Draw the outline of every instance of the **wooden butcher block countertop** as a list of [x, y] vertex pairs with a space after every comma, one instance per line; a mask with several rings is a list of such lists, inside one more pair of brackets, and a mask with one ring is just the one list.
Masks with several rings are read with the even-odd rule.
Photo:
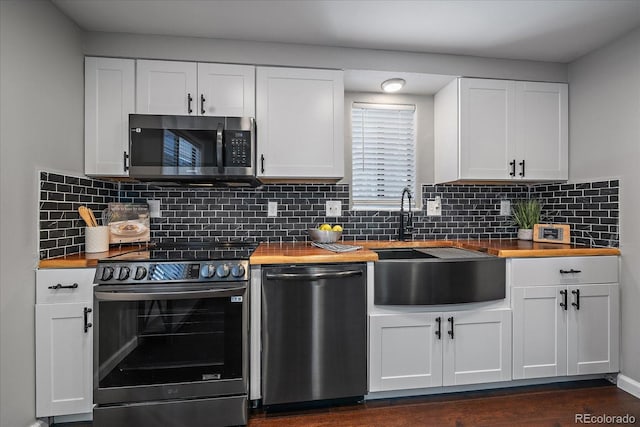
[[136, 245], [134, 246], [129, 246], [113, 247], [108, 251], [96, 253], [78, 253], [54, 258], [44, 259], [39, 261], [38, 268], [89, 268], [96, 267], [98, 260], [108, 258], [130, 252], [147, 249], [147, 245]]
[[[390, 241], [340, 241], [341, 244], [362, 246], [363, 249], [351, 252], [337, 253], [312, 246], [310, 242], [264, 243], [260, 244], [250, 259], [251, 264], [328, 263], [358, 262], [377, 261], [379, 256], [371, 249], [418, 247], [455, 247], [485, 252], [495, 256], [509, 258], [524, 257], [584, 256], [607, 255], [621, 255], [618, 248], [592, 248], [584, 246], [531, 242], [514, 239], [505, 240], [460, 240], [456, 241], [446, 240]], [[81, 253], [55, 258], [41, 260], [38, 268], [88, 268], [97, 266], [98, 260], [146, 248], [143, 246], [126, 246], [99, 253]]]
[[342, 253], [336, 253], [313, 246], [308, 242], [282, 243], [261, 243], [250, 259], [251, 264], [325, 263], [378, 261], [377, 254], [371, 249], [418, 247], [454, 247], [479, 251], [500, 257], [539, 257], [572, 256], [617, 255], [621, 252], [616, 248], [593, 248], [573, 245], [542, 243], [512, 239], [505, 240], [462, 240], [458, 241], [442, 240], [398, 241], [341, 241], [342, 244], [362, 246], [364, 248], [357, 251]]

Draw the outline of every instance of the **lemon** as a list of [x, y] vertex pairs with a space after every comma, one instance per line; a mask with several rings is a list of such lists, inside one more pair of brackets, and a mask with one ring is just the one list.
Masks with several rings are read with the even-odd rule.
[[332, 229], [331, 225], [327, 224], [322, 224], [319, 228], [319, 230], [324, 231], [331, 231]]
[[332, 229], [332, 231], [336, 232], [340, 232], [344, 230], [343, 229], [342, 226], [338, 225], [334, 225]]

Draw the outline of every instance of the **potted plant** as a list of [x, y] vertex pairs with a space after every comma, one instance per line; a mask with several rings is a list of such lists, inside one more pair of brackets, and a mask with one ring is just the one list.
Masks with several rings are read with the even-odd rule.
[[518, 239], [525, 240], [532, 240], [533, 236], [533, 229], [534, 225], [540, 222], [541, 212], [542, 207], [539, 201], [534, 199], [529, 199], [516, 202], [512, 210], [512, 215], [514, 223], [518, 226]]

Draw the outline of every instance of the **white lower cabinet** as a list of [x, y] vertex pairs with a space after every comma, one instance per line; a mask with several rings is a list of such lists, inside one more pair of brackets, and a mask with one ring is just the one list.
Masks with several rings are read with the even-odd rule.
[[36, 304], [35, 308], [36, 350], [36, 417], [45, 417], [88, 413], [92, 412], [92, 381], [93, 333], [92, 326], [93, 293], [92, 286], [95, 269], [52, 269], [36, 271]]
[[512, 277], [513, 339], [513, 379], [522, 379], [617, 372], [619, 368], [619, 286], [617, 282], [617, 257], [563, 257], [561, 258], [512, 260]]
[[507, 309], [496, 310], [457, 312], [380, 314], [370, 316], [370, 391], [373, 392], [502, 381], [511, 380], [511, 312]]

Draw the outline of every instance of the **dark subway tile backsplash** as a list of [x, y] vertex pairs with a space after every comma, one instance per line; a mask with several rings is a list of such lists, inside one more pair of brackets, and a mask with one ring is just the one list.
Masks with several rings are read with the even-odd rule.
[[76, 253], [84, 251], [84, 230], [85, 224], [78, 214], [78, 207], [84, 205], [92, 209], [100, 222], [101, 211], [107, 207], [107, 203], [117, 200], [118, 194], [118, 183], [82, 178], [47, 172], [40, 172], [40, 178], [39, 223], [40, 259], [49, 258]]
[[[268, 184], [258, 188], [223, 188], [197, 189], [186, 187], [166, 188], [145, 184], [119, 183], [42, 172], [40, 183], [40, 245], [41, 259], [83, 251], [84, 245], [84, 223], [76, 212], [79, 205], [88, 205], [99, 216], [110, 201], [144, 203], [150, 199], [160, 200], [162, 217], [151, 219], [151, 240], [158, 241], [246, 240], [257, 242], [308, 241], [307, 229], [323, 223], [342, 224], [344, 240], [397, 240], [399, 220], [398, 211], [349, 211], [349, 186], [344, 184]], [[423, 209], [414, 213], [414, 239], [500, 239], [515, 238], [517, 231], [509, 216], [500, 216], [500, 201], [536, 198], [543, 202], [544, 222], [571, 224], [572, 242], [596, 246], [618, 246], [618, 180], [571, 184], [505, 185], [422, 185]], [[329, 199], [342, 201], [342, 217], [325, 217], [325, 204]], [[426, 201], [441, 197], [442, 216], [426, 216]], [[267, 201], [278, 201], [278, 217], [267, 217]]]

